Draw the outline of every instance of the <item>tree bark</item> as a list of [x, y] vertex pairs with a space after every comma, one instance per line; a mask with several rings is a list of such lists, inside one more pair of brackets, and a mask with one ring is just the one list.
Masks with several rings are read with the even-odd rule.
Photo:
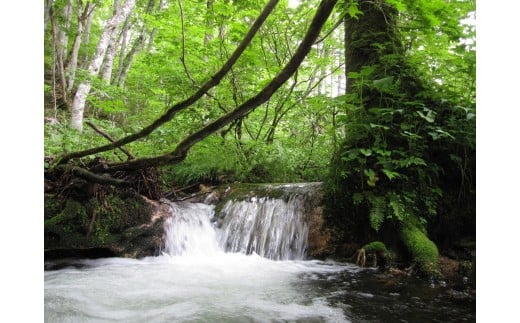
[[[359, 8], [363, 13], [362, 18], [358, 19], [353, 18], [348, 15], [345, 16], [345, 31], [344, 35], [345, 57], [346, 94], [353, 92], [354, 79], [348, 79], [349, 72], [360, 72], [363, 66], [372, 65], [378, 65], [380, 69], [384, 69], [384, 64], [380, 64], [380, 58], [387, 54], [403, 54], [403, 49], [401, 44], [396, 44], [394, 40], [399, 39], [396, 35], [397, 31], [396, 25], [397, 11], [390, 6], [385, 6], [384, 10], [375, 5], [372, 1], [362, 0], [359, 3]], [[385, 48], [383, 52], [377, 47], [372, 45], [377, 43], [383, 44]], [[385, 74], [390, 75], [392, 74], [390, 70], [386, 70]], [[397, 66], [389, 68], [399, 68]]]
[[191, 96], [185, 100], [170, 107], [166, 113], [150, 125], [138, 132], [123, 138], [113, 143], [106, 145], [73, 153], [65, 154], [60, 158], [59, 163], [65, 163], [74, 158], [78, 158], [117, 148], [123, 145], [137, 140], [146, 136], [165, 123], [169, 121], [180, 111], [190, 106], [199, 99], [210, 89], [219, 84], [222, 79], [227, 73], [238, 59], [249, 44], [254, 36], [276, 5], [279, 0], [270, 0], [261, 13], [242, 41], [219, 71], [215, 74]]
[[51, 22], [54, 50], [56, 55], [56, 59], [54, 62], [57, 68], [60, 81], [60, 92], [62, 101], [67, 105], [67, 99], [66, 82], [64, 66], [63, 50], [60, 42], [59, 35], [58, 27], [57, 27], [55, 14], [51, 8]]
[[75, 80], [75, 76], [77, 68], [78, 62], [79, 49], [80, 49], [87, 21], [92, 14], [95, 7], [96, 6], [89, 1], [88, 0], [83, 9], [82, 7], [82, 3], [80, 0], [78, 11], [78, 25], [76, 34], [71, 52], [68, 56], [68, 61], [65, 68], [66, 74], [68, 78], [67, 87], [67, 91], [71, 93]]
[[[116, 12], [106, 23], [97, 46], [95, 53], [88, 68], [88, 72], [92, 78], [97, 76], [111, 39], [113, 34], [117, 28], [128, 16], [134, 7], [135, 5], [135, 0], [126, 0], [125, 4], [119, 8]], [[83, 129], [83, 116], [86, 100], [91, 88], [91, 84], [89, 80], [85, 80], [79, 85], [74, 98], [71, 111], [70, 127], [81, 132]]]

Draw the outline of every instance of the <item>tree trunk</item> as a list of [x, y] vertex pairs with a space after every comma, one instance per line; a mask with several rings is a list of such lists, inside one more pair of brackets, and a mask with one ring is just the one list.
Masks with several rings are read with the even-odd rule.
[[[83, 39], [82, 43], [88, 45], [90, 42], [90, 32], [94, 15], [95, 14], [90, 14], [87, 19], [83, 35]], [[88, 66], [89, 57], [86, 53], [81, 59], [81, 60], [78, 64], [82, 69], [86, 69]]]
[[[116, 12], [106, 23], [103, 31], [101, 35], [94, 55], [88, 68], [88, 72], [92, 78], [98, 75], [104, 57], [113, 34], [117, 28], [128, 16], [134, 7], [135, 5], [135, 0], [126, 0], [125, 4], [117, 9]], [[83, 129], [83, 116], [86, 100], [91, 88], [90, 80], [84, 80], [79, 86], [76, 92], [72, 106], [70, 125], [71, 128], [76, 129], [81, 132]]]
[[50, 18], [51, 7], [52, 5], [52, 0], [45, 0], [44, 17], [44, 33], [45, 33], [47, 28], [48, 22]]
[[58, 26], [58, 43], [59, 45], [58, 50], [62, 53], [59, 53], [64, 61], [67, 57], [68, 39], [68, 34], [70, 30], [70, 25], [72, 13], [72, 0], [69, 0], [63, 9], [63, 20], [65, 21], [64, 26]]
[[82, 40], [84, 34], [86, 22], [92, 14], [95, 5], [87, 1], [84, 8], [80, 6], [78, 9], [78, 24], [76, 36], [73, 45], [68, 61], [65, 68], [67, 77], [68, 77], [67, 88], [68, 92], [71, 92], [74, 84], [75, 78], [75, 74], [77, 69], [78, 61], [79, 50], [81, 46]]
[[[378, 65], [380, 69], [384, 69], [384, 64], [380, 64], [380, 58], [387, 54], [403, 54], [402, 45], [395, 43], [397, 29], [396, 27], [397, 11], [390, 6], [385, 6], [384, 11], [368, 0], [361, 0], [359, 3], [359, 8], [363, 13], [362, 18], [358, 19], [353, 18], [348, 15], [345, 16], [345, 31], [344, 35], [345, 59], [346, 92], [350, 94], [353, 90], [353, 80], [348, 77], [349, 72], [360, 72], [363, 66], [374, 65]], [[382, 52], [378, 46], [374, 46], [376, 43], [384, 45], [385, 50]], [[386, 70], [385, 74], [390, 75], [392, 74], [390, 70]], [[394, 69], [398, 67], [397, 66], [389, 68]]]
[[[51, 19], [53, 42], [54, 50], [56, 55], [56, 59], [54, 62], [55, 65], [53, 69], [57, 67], [59, 79], [60, 79], [60, 89], [61, 99], [66, 105], [67, 103], [66, 80], [65, 75], [63, 57], [63, 50], [62, 50], [59, 38], [59, 33], [56, 21], [55, 13], [51, 9]], [[54, 75], [55, 78], [55, 72]]]
[[[119, 72], [116, 79], [114, 79], [113, 84], [117, 84], [118, 86], [123, 87], [130, 69], [132, 63], [136, 55], [141, 51], [145, 44], [147, 39], [147, 34], [148, 32], [146, 26], [143, 26], [141, 31], [138, 37], [134, 42], [129, 52], [125, 57], [121, 57], [120, 60]], [[151, 14], [155, 5], [155, 0], [149, 0], [149, 2], [146, 11], [147, 14]]]
[[117, 84], [117, 80], [119, 79], [122, 72], [124, 58], [126, 54], [126, 49], [128, 42], [128, 33], [130, 24], [130, 20], [131, 19], [127, 18], [123, 26], [121, 38], [121, 44], [119, 53], [118, 58], [118, 67], [116, 73], [113, 78], [111, 84]]

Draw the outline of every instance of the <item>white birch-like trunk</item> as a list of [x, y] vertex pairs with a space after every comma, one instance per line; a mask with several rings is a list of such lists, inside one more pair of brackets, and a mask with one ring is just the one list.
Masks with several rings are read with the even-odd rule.
[[[89, 65], [88, 70], [89, 74], [93, 77], [97, 77], [111, 39], [113, 34], [117, 28], [128, 16], [134, 7], [135, 5], [135, 0], [127, 0], [106, 23], [103, 31], [101, 35], [94, 55]], [[84, 80], [78, 87], [72, 105], [71, 112], [70, 127], [81, 132], [83, 129], [83, 116], [86, 100], [91, 88], [90, 80]]]
[[116, 55], [117, 49], [115, 36], [114, 34], [109, 44], [107, 49], [105, 58], [101, 75], [102, 80], [106, 81], [108, 85], [109, 84], [111, 79], [113, 69], [114, 61]]
[[[74, 41], [72, 50], [69, 59], [68, 63], [65, 69], [68, 79], [67, 86], [67, 90], [71, 92], [75, 81], [75, 74], [77, 69], [78, 61], [79, 50], [81, 46], [86, 22], [93, 13], [92, 13], [94, 5], [89, 2], [87, 2], [84, 9], [82, 7], [78, 8], [78, 24], [76, 36]], [[83, 14], [81, 11], [83, 10]]]

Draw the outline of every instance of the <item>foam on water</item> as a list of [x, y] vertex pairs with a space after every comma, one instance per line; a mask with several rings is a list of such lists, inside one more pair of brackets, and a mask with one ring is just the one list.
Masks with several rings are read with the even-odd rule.
[[315, 261], [292, 260], [276, 261], [271, 259], [303, 259], [306, 245], [307, 226], [302, 222], [299, 200], [256, 199], [247, 201], [228, 203], [224, 208], [225, 219], [220, 230], [211, 223], [216, 221], [213, 206], [194, 203], [169, 203], [172, 216], [165, 221], [164, 249], [162, 256], [145, 258], [140, 260], [115, 258], [78, 261], [83, 268], [68, 268], [45, 272], [45, 320], [51, 322], [87, 322], [110, 321], [139, 322], [228, 322], [319, 321], [347, 322], [343, 311], [328, 304], [322, 297], [308, 291], [299, 284], [316, 278], [315, 273], [332, 273], [345, 270], [346, 266]]
[[247, 255], [236, 253], [223, 253], [217, 256], [164, 256], [139, 260], [131, 260], [118, 258], [84, 261], [86, 267], [81, 269], [71, 268], [45, 272], [45, 311], [46, 321], [95, 321], [112, 320], [130, 322], [158, 321], [193, 322], [241, 322], [245, 321], [262, 322], [308, 320], [343, 322], [348, 321], [342, 310], [331, 306], [320, 297], [308, 296], [298, 286], [309, 277], [304, 273], [330, 273], [346, 270], [343, 266], [314, 261], [274, 261], [255, 255]]

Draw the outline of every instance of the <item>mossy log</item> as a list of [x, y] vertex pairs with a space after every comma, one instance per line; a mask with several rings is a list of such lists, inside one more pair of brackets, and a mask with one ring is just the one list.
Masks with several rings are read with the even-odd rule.
[[417, 227], [410, 223], [406, 223], [401, 227], [400, 236], [403, 243], [411, 257], [412, 265], [415, 266], [416, 271], [421, 274], [430, 277], [436, 277], [440, 276], [439, 259], [439, 253], [436, 245], [428, 238], [426, 234]]

